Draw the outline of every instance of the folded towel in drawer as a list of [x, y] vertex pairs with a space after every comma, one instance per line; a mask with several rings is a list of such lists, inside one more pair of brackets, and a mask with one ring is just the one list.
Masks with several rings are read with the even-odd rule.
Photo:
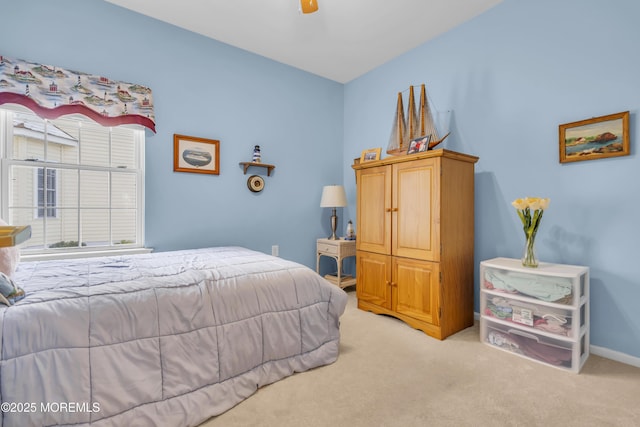
[[537, 275], [531, 275], [522, 273], [506, 272], [489, 268], [485, 270], [485, 287], [489, 285], [496, 289], [503, 290], [509, 292], [517, 292], [549, 302], [557, 301], [566, 297], [572, 293], [572, 284], [570, 279], [561, 277], [549, 277]]

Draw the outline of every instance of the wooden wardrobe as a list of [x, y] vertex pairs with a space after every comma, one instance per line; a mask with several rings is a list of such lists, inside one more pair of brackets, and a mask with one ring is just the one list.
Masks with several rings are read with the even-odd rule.
[[393, 316], [433, 337], [441, 339], [473, 325], [474, 245], [474, 164], [478, 161], [478, 157], [440, 149], [416, 154], [393, 157], [354, 164], [357, 190], [356, 247], [357, 298], [359, 309]]

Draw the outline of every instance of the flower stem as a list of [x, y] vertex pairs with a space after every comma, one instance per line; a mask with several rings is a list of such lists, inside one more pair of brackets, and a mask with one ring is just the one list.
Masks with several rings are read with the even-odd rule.
[[535, 242], [535, 232], [528, 236], [527, 235], [525, 250], [522, 260], [522, 264], [526, 267], [530, 267], [534, 268], [538, 266], [538, 260], [536, 259], [534, 246]]

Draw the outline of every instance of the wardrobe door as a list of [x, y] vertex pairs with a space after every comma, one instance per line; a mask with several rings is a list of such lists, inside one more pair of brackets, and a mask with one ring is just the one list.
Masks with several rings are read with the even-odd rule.
[[357, 219], [356, 228], [357, 232], [356, 249], [383, 254], [390, 254], [391, 248], [391, 166], [381, 166], [357, 171]]
[[439, 263], [393, 257], [392, 266], [393, 311], [417, 320], [431, 324], [435, 326], [439, 325]]
[[391, 257], [385, 255], [361, 251], [357, 251], [357, 276], [356, 293], [359, 304], [362, 302], [373, 304], [387, 309], [391, 309]]
[[439, 186], [439, 158], [400, 163], [393, 166], [392, 219], [392, 255], [431, 261], [440, 261], [440, 236], [439, 227], [440, 223], [439, 210], [440, 203]]

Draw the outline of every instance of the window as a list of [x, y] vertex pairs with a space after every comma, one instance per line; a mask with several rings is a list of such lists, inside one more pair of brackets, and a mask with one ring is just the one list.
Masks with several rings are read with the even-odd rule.
[[111, 251], [144, 247], [144, 131], [125, 127], [104, 127], [82, 116], [67, 116], [52, 120], [44, 120], [29, 112], [0, 109], [0, 151], [1, 155], [0, 184], [2, 192], [1, 207], [2, 217], [11, 224], [32, 226], [32, 238], [21, 246], [22, 255], [39, 255], [66, 252]]
[[[37, 176], [36, 180], [37, 188], [37, 198], [36, 205], [38, 206], [36, 218], [42, 218], [46, 215], [47, 217], [54, 218], [56, 217], [56, 190], [57, 186], [56, 177], [56, 170], [48, 168], [37, 168]], [[45, 180], [45, 169], [47, 179]]]

